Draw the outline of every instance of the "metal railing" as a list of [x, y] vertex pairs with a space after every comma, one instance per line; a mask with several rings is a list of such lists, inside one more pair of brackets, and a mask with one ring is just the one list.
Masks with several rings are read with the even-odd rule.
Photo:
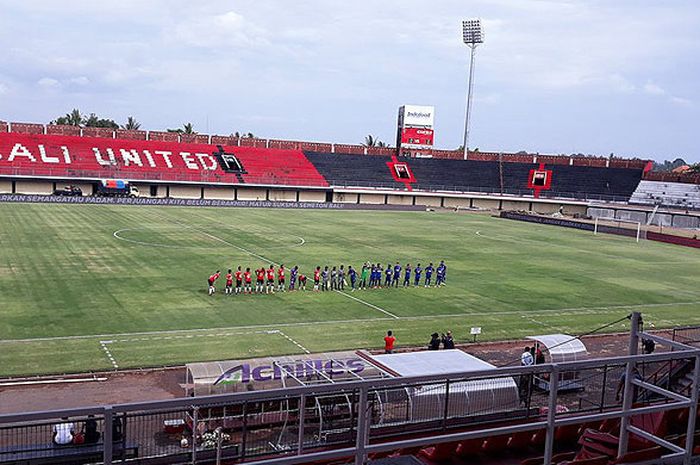
[[[346, 457], [361, 465], [369, 456], [397, 450], [486, 437], [541, 431], [546, 435], [543, 451], [545, 464], [552, 458], [555, 431], [564, 427], [614, 419], [621, 419], [619, 455], [625, 455], [630, 433], [669, 449], [664, 459], [668, 463], [691, 463], [697, 409], [700, 350], [643, 332], [642, 335], [674, 350], [646, 355], [635, 354], [640, 334], [632, 330], [629, 356], [522, 367], [509, 367], [443, 376], [421, 376], [319, 384], [282, 389], [87, 408], [0, 415], [0, 463], [46, 461], [52, 457], [73, 456], [75, 463], [128, 463], [138, 457], [140, 463], [214, 463], [225, 459], [257, 464], [306, 463]], [[634, 419], [658, 412], [685, 411], [689, 413], [683, 448], [657, 436], [655, 431], [642, 431]], [[667, 362], [693, 364], [693, 388], [689, 396], [675, 392], [673, 386], [654, 384], [653, 380], [634, 375], [638, 370], [651, 372]], [[75, 433], [82, 433], [85, 444], [61, 446], [52, 445], [54, 426], [71, 423]], [[88, 421], [100, 435], [87, 441]], [[532, 383], [535, 378], [548, 379], [547, 390]], [[641, 400], [640, 391], [656, 394]]]

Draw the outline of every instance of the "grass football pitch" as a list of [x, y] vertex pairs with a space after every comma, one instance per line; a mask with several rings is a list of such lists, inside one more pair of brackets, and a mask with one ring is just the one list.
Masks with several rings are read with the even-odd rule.
[[[9, 376], [179, 364], [192, 361], [233, 359], [381, 346], [385, 330], [393, 329], [400, 345], [425, 345], [431, 333], [452, 330], [458, 341], [469, 341], [471, 327], [482, 327], [481, 341], [559, 332], [581, 334], [639, 309], [656, 328], [700, 322], [700, 250], [633, 239], [461, 213], [332, 211], [79, 205], [0, 204], [0, 376]], [[316, 265], [361, 265], [363, 261], [424, 265], [444, 259], [448, 266], [448, 285], [442, 288], [386, 289], [339, 293], [294, 292], [226, 297], [219, 279], [216, 296], [206, 296], [206, 277], [214, 271], [240, 265], [254, 269], [269, 262], [299, 265], [308, 276]], [[624, 322], [606, 330], [626, 331]]]

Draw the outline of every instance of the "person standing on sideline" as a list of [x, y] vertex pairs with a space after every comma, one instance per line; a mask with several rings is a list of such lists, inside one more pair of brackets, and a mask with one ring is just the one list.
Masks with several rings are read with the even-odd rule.
[[402, 268], [398, 261], [397, 261], [394, 267], [393, 272], [392, 286], [397, 287], [399, 286], [399, 281]]
[[[357, 273], [356, 272], [351, 265], [349, 265], [348, 270], [348, 275], [350, 279], [351, 288], [351, 292], [354, 292], [356, 288]], [[365, 268], [363, 265], [363, 273], [365, 272]]]
[[393, 352], [396, 339], [393, 335], [393, 332], [390, 330], [388, 331], [387, 332], [387, 336], [384, 337], [385, 347], [385, 353], [388, 354], [394, 353]]
[[420, 284], [421, 279], [421, 275], [423, 270], [421, 267], [420, 263], [415, 267], [414, 272], [415, 277], [414, 280], [414, 287], [418, 287]]
[[428, 346], [428, 350], [439, 350], [441, 341], [438, 333], [434, 333], [431, 335], [431, 339], [429, 342]]
[[404, 271], [404, 276], [403, 287], [408, 287], [410, 286], [411, 274], [411, 266], [410, 264], [406, 264]]
[[207, 281], [208, 283], [208, 295], [210, 296], [214, 294], [216, 289], [214, 285], [216, 281], [220, 276], [220, 272], [218, 269], [214, 274], [210, 275]]
[[[521, 375], [518, 383], [519, 395], [521, 403], [527, 404], [527, 400], [530, 392], [530, 388], [532, 383], [531, 375], [527, 374], [525, 375]], [[521, 366], [530, 366], [534, 365], [534, 359], [531, 352], [530, 347], [526, 347], [521, 355]]]
[[442, 344], [444, 349], [447, 350], [454, 349], [455, 345], [453, 337], [451, 331], [447, 331], [447, 333], [442, 335]]

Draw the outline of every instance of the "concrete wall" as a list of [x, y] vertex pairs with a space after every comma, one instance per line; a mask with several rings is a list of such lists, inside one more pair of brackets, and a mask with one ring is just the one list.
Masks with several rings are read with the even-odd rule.
[[12, 193], [12, 182], [10, 181], [4, 180], [0, 180], [0, 193]]
[[303, 202], [325, 202], [326, 198], [326, 191], [300, 191], [299, 200]]
[[267, 190], [259, 188], [248, 188], [242, 187], [237, 189], [237, 200], [254, 200], [262, 201], [266, 200], [267, 196]]
[[359, 194], [353, 193], [339, 193], [335, 192], [334, 195], [333, 201], [337, 203], [358, 203]]
[[207, 199], [230, 200], [234, 200], [234, 187], [204, 187], [204, 198]]
[[532, 211], [542, 214], [550, 214], [558, 212], [560, 205], [557, 204], [533, 202], [532, 207]]
[[446, 197], [444, 200], [444, 207], [449, 208], [470, 208], [470, 199], [466, 198], [456, 198]]
[[672, 226], [673, 218], [671, 214], [656, 213], [652, 219], [651, 224], [656, 225], [665, 226], [669, 227]]
[[434, 207], [440, 207], [441, 205], [441, 198], [439, 197], [423, 196], [417, 196], [416, 200], [416, 204], [418, 205], [422, 205]]
[[501, 205], [502, 210], [514, 211], [518, 211], [522, 210], [525, 211], [529, 210], [530, 206], [529, 200], [525, 201], [526, 202], [521, 201], [503, 200]]
[[675, 215], [673, 219], [673, 226], [680, 228], [690, 228], [694, 229], [696, 228], [700, 228], [700, 218], [693, 216], [687, 216]]
[[296, 201], [296, 191], [290, 190], [283, 190], [269, 189], [269, 199], [272, 201]]
[[395, 205], [413, 205], [413, 195], [389, 195], [387, 201], [388, 204]]
[[16, 181], [16, 193], [27, 194], [51, 194], [53, 191], [53, 182], [29, 181]]
[[587, 207], [588, 206], [582, 205], [564, 205], [564, 207], [563, 211], [565, 215], [572, 215], [577, 214], [582, 215], [586, 215]]
[[497, 200], [485, 199], [480, 199], [474, 198], [473, 203], [474, 207], [485, 209], [498, 209], [499, 205], [499, 201]]
[[360, 203], [369, 204], [384, 204], [385, 198], [384, 194], [360, 194]]
[[197, 186], [175, 185], [170, 185], [170, 197], [175, 198], [184, 198], [197, 199], [201, 198], [201, 187]]
[[620, 219], [622, 220], [640, 222], [645, 224], [647, 217], [646, 212], [631, 211], [623, 210], [618, 210], [616, 213], [616, 219]]

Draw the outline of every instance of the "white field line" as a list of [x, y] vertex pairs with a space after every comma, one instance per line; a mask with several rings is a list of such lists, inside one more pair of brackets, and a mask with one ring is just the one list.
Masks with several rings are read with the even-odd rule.
[[[315, 321], [288, 323], [276, 323], [214, 328], [205, 328], [124, 333], [48, 337], [19, 339], [0, 339], [0, 345], [6, 343], [25, 343], [68, 340], [78, 340], [102, 338], [126, 338], [140, 336], [171, 334], [176, 335], [184, 333], [224, 331], [257, 330], [267, 328], [268, 332], [274, 328], [311, 326], [316, 325], [329, 325], [376, 322], [383, 321], [395, 321], [397, 318], [389, 317]], [[525, 311], [520, 310], [488, 312], [469, 312], [450, 314], [422, 315], [418, 316], [398, 317], [399, 321], [426, 320], [441, 318], [459, 318], [486, 317], [516, 315], [520, 316], [526, 312], [532, 317], [541, 316], [571, 316], [571, 312], [590, 315], [611, 313], [619, 310], [645, 308], [658, 308], [678, 306], [700, 305], [700, 301], [691, 301], [687, 302], [665, 303], [586, 307], [578, 307]]]
[[113, 343], [113, 341], [100, 341], [101, 348], [103, 349], [107, 357], [110, 361], [113, 367], [113, 368], [118, 369], [119, 367], [109, 349], [106, 345]]
[[398, 316], [390, 312], [375, 305], [358, 298], [339, 290], [334, 291], [344, 296], [362, 304], [379, 311], [389, 316], [394, 319], [401, 319]]
[[535, 319], [528, 315], [521, 315], [521, 318], [528, 320], [544, 328], [550, 328], [558, 331], [561, 330], [557, 327], [539, 320]]
[[311, 353], [310, 351], [295, 340], [282, 331], [278, 331], [278, 333], [305, 352], [305, 353], [309, 354]]

